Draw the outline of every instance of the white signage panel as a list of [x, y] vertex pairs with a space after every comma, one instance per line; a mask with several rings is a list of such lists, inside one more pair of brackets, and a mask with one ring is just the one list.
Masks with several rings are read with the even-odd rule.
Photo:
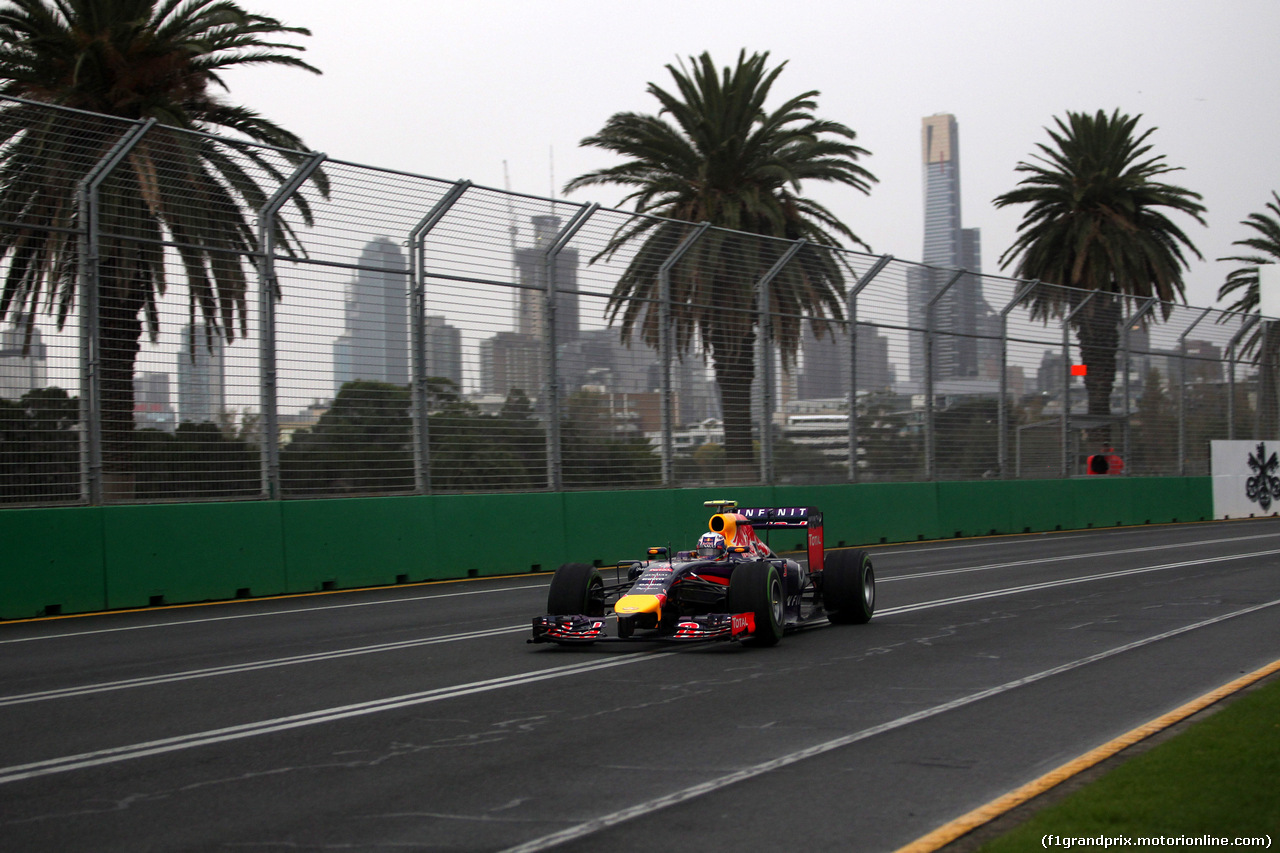
[[1269, 516], [1280, 512], [1280, 440], [1251, 441], [1211, 441], [1211, 470], [1213, 485], [1214, 513], [1216, 518], [1241, 518]]
[[1272, 264], [1261, 264], [1258, 268], [1259, 290], [1259, 312], [1265, 318], [1280, 318], [1280, 265]]

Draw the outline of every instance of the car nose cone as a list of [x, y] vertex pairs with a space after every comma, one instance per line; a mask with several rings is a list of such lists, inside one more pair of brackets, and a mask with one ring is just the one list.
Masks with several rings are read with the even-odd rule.
[[665, 597], [656, 595], [635, 594], [622, 597], [614, 606], [615, 614], [623, 616], [650, 613], [656, 614], [660, 617]]

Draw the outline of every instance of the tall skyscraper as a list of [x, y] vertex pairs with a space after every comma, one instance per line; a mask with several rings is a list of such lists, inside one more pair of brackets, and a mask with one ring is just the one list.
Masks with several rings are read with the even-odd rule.
[[27, 391], [47, 387], [47, 351], [38, 328], [31, 326], [28, 333], [28, 315], [19, 315], [11, 327], [0, 330], [0, 398], [17, 400]]
[[506, 395], [513, 389], [521, 389], [529, 398], [538, 399], [542, 394], [546, 383], [544, 346], [538, 338], [517, 332], [501, 332], [480, 342], [480, 392], [486, 395]]
[[[542, 396], [547, 386], [546, 367], [547, 326], [546, 321], [546, 297], [549, 267], [546, 253], [559, 232], [560, 218], [548, 214], [531, 217], [534, 230], [533, 245], [515, 249], [514, 258], [520, 286], [516, 293], [515, 331], [498, 333], [480, 343], [480, 388], [482, 394], [503, 395], [518, 387], [535, 401]], [[554, 266], [555, 306], [555, 342], [559, 352], [580, 338], [579, 301], [577, 291], [578, 251], [566, 247], [556, 257]]]
[[333, 347], [335, 394], [346, 381], [367, 380], [407, 385], [410, 379], [408, 321], [408, 270], [406, 258], [397, 245], [387, 238], [380, 237], [366, 244], [358, 262], [360, 268], [349, 286], [344, 309], [344, 334], [335, 340]]
[[[515, 259], [521, 287], [517, 296], [516, 332], [545, 340], [544, 320], [547, 277], [546, 252], [559, 232], [560, 218], [548, 215], [531, 217], [534, 228], [534, 245], [515, 250]], [[556, 344], [564, 344], [578, 339], [580, 326], [576, 275], [578, 264], [577, 249], [565, 248], [557, 256], [555, 265], [556, 313]]]
[[217, 331], [204, 324], [194, 326], [186, 324], [181, 333], [182, 347], [178, 356], [178, 421], [191, 423], [216, 422], [225, 408], [225, 341]]
[[169, 373], [153, 372], [142, 372], [134, 375], [134, 422], [137, 427], [162, 430], [172, 432], [176, 426], [174, 412], [170, 402], [170, 377]]
[[461, 390], [462, 384], [462, 357], [461, 334], [457, 328], [448, 323], [444, 316], [427, 315], [424, 324], [426, 361], [425, 370], [428, 377], [442, 377], [452, 380]]
[[[968, 272], [947, 291], [934, 307], [934, 376], [936, 380], [984, 376], [992, 345], [977, 336], [993, 334], [995, 318], [982, 295], [980, 234], [977, 228], [963, 228], [961, 223], [960, 170], [958, 126], [954, 115], [938, 114], [922, 120], [925, 226], [922, 259], [927, 268], [912, 268], [908, 276], [908, 321], [913, 328], [926, 329], [926, 307], [959, 269]], [[924, 379], [925, 333], [913, 332], [909, 339], [910, 375], [918, 383]]]

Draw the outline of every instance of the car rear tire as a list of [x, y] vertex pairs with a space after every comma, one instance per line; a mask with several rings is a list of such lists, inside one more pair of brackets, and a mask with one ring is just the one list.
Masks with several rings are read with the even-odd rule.
[[784, 596], [781, 579], [775, 566], [764, 561], [742, 564], [736, 567], [731, 575], [727, 596], [727, 605], [731, 613], [753, 613], [756, 628], [746, 644], [760, 646], [776, 645], [783, 635], [784, 607]]
[[599, 572], [593, 565], [582, 563], [569, 563], [561, 566], [554, 574], [548, 590], [547, 613], [551, 615], [571, 615], [604, 616], [604, 585]]
[[835, 551], [825, 555], [822, 588], [823, 604], [830, 622], [838, 624], [864, 624], [872, 618], [875, 608], [875, 577], [870, 556], [866, 550], [853, 550]]

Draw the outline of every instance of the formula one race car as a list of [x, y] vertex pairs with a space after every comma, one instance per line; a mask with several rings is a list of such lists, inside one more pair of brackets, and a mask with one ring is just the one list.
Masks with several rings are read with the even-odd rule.
[[[648, 560], [617, 564], [614, 583], [606, 583], [599, 568], [583, 563], [566, 563], [555, 572], [548, 591], [547, 615], [534, 618], [532, 642], [568, 645], [610, 640], [657, 640], [680, 641], [733, 640], [760, 646], [776, 645], [785, 632], [824, 623], [865, 623], [874, 616], [875, 582], [870, 556], [863, 550], [824, 551], [821, 511], [811, 507], [738, 508], [735, 501], [720, 500], [703, 504], [716, 511], [695, 549], [670, 555], [665, 547], [648, 548]], [[800, 529], [807, 530], [807, 564], [777, 556], [755, 530]]]

